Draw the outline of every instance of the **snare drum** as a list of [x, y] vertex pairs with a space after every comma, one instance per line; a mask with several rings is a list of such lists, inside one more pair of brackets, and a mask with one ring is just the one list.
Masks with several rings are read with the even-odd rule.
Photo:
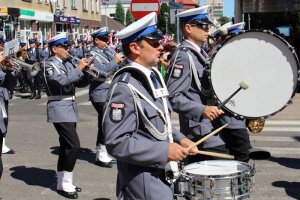
[[245, 90], [241, 90], [226, 104], [224, 108], [236, 116], [248, 118], [267, 118], [275, 114], [285, 108], [291, 101], [296, 91], [299, 74], [299, 62], [294, 48], [283, 39], [271, 32], [267, 31], [247, 31], [236, 35], [225, 41], [219, 50], [213, 54], [210, 64], [209, 76], [215, 99], [222, 103], [225, 100], [235, 91], [239, 88], [239, 84], [243, 81], [247, 83], [249, 87]]
[[248, 198], [252, 190], [252, 186], [254, 174], [254, 170], [249, 164], [238, 161], [224, 160], [209, 160], [190, 164], [184, 167], [182, 174], [182, 176], [185, 181], [181, 189], [183, 194], [192, 200], [201, 200], [208, 199], [212, 200], [227, 199], [239, 199]]

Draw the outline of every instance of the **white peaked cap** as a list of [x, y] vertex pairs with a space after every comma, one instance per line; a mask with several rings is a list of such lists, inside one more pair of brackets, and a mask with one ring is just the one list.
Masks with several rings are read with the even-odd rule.
[[135, 41], [139, 39], [147, 37], [147, 38], [157, 40], [163, 39], [163, 36], [158, 33], [157, 26], [157, 16], [155, 12], [152, 12], [135, 22], [126, 27], [116, 34], [115, 37], [121, 39], [122, 43], [128, 43], [132, 41]]

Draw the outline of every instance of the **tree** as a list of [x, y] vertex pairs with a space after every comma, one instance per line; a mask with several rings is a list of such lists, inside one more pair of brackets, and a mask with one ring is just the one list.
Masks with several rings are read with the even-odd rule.
[[126, 16], [126, 26], [130, 25], [131, 23], [135, 21], [134, 17], [133, 17], [131, 12], [130, 9], [127, 9]]
[[123, 6], [121, 0], [118, 0], [117, 4], [116, 5], [116, 9], [115, 14], [116, 12], [115, 20], [123, 24], [124, 24], [125, 20], [125, 14]]
[[[166, 33], [166, 22], [168, 27], [169, 29], [170, 21], [169, 19], [170, 17], [169, 16], [167, 21], [165, 19], [165, 13], [166, 13], [170, 16], [170, 10], [167, 4], [166, 3], [162, 3], [161, 5], [160, 12], [158, 15], [158, 25], [157, 23], [158, 29], [159, 29], [164, 33]], [[167, 31], [170, 33], [170, 30]]]
[[221, 25], [227, 24], [225, 23], [232, 21], [228, 18], [229, 17], [223, 16], [219, 18], [218, 21]]

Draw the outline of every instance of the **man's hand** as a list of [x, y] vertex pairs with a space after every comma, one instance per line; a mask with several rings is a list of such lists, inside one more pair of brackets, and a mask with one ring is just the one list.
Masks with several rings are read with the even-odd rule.
[[183, 147], [176, 143], [171, 143], [169, 144], [168, 161], [179, 161], [186, 157], [189, 153], [186, 148]]
[[123, 61], [125, 57], [124, 56], [122, 53], [117, 53], [114, 58], [115, 62], [118, 63], [121, 61]]
[[0, 62], [2, 62], [5, 58], [6, 57], [2, 54], [5, 52], [0, 52]]
[[[194, 142], [187, 138], [183, 138], [180, 142], [181, 145], [186, 148], [190, 147], [190, 146], [195, 144]], [[189, 151], [189, 155], [196, 155], [198, 151], [198, 149], [196, 145], [195, 147], [194, 147]]]
[[86, 58], [82, 58], [79, 63], [79, 67], [81, 71], [85, 69], [87, 67], [88, 63], [88, 59]]
[[217, 108], [219, 107], [213, 106], [205, 106], [205, 107], [202, 114], [203, 116], [203, 117], [207, 118], [212, 121], [213, 120], [217, 118], [219, 116], [225, 113], [220, 109]]

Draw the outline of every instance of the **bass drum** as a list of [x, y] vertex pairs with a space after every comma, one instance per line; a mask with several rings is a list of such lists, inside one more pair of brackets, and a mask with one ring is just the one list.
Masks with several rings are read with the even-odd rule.
[[239, 91], [225, 106], [224, 108], [236, 116], [243, 118], [243, 117], [251, 119], [258, 118], [267, 118], [275, 114], [285, 108], [291, 101], [296, 92], [299, 73], [299, 62], [294, 48], [283, 39], [272, 32], [268, 31], [247, 31], [236, 35], [226, 40], [218, 51], [213, 54], [210, 65], [209, 76], [211, 85], [216, 99], [221, 103], [239, 88], [239, 84], [243, 81], [247, 83], [248, 89]]

